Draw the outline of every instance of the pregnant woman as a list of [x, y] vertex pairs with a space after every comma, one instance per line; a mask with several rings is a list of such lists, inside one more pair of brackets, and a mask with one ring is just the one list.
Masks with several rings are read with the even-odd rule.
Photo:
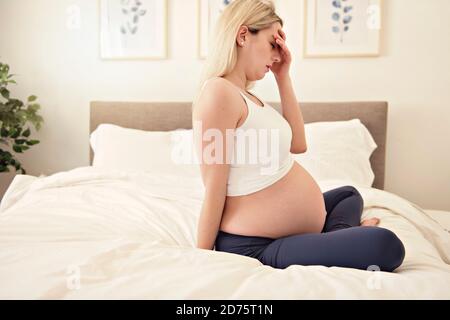
[[[286, 42], [282, 19], [276, 14], [273, 2], [260, 0], [235, 0], [225, 8], [218, 21], [198, 92], [193, 104], [193, 123], [195, 143], [200, 161], [201, 174], [205, 189], [205, 196], [198, 225], [197, 247], [249, 256], [275, 268], [285, 268], [291, 265], [312, 265], [335, 266], [371, 270], [393, 271], [401, 265], [405, 252], [402, 242], [392, 231], [376, 226], [379, 221], [376, 217], [361, 222], [363, 200], [357, 189], [351, 186], [345, 186], [322, 193], [314, 179], [300, 164], [293, 160], [292, 153], [304, 153], [307, 149], [302, 114], [294, 93], [289, 73], [292, 58]], [[281, 98], [282, 114], [247, 91], [255, 82], [263, 78], [268, 71], [273, 72]], [[261, 161], [261, 150], [271, 150], [272, 170], [267, 172], [267, 161]], [[256, 162], [245, 158], [247, 154], [260, 156]], [[263, 139], [266, 132], [270, 132], [268, 139]]]

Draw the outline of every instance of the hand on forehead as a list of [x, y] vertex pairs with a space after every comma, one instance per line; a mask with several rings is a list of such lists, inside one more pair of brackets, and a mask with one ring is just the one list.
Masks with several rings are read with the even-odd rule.
[[286, 35], [282, 29], [278, 29], [277, 31], [277, 35], [281, 37], [282, 39], [286, 40]]

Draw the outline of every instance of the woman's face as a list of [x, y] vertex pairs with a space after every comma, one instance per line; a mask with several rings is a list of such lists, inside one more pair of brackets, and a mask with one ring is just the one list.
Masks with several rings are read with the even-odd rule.
[[271, 66], [275, 62], [279, 62], [281, 58], [281, 49], [275, 40], [274, 36], [277, 34], [281, 36], [279, 30], [282, 29], [280, 22], [276, 22], [269, 28], [261, 30], [255, 35], [251, 34], [248, 30], [244, 34], [240, 33], [237, 40], [242, 43], [243, 35], [245, 34], [244, 46], [243, 47], [238, 43], [240, 50], [241, 48], [240, 56], [247, 78], [251, 81], [262, 79], [269, 70], [266, 66]]

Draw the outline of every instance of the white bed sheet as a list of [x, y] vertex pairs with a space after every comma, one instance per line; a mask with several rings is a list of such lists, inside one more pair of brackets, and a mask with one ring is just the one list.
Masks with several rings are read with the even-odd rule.
[[[450, 299], [450, 235], [448, 230], [433, 219], [418, 206], [389, 192], [354, 185], [364, 197], [363, 219], [375, 216], [381, 218], [380, 226], [394, 231], [404, 243], [406, 251], [404, 263], [393, 273], [358, 270], [348, 268], [294, 265], [282, 270], [263, 265], [256, 259], [239, 255], [195, 248], [196, 227], [204, 193], [200, 177], [187, 178], [165, 175], [148, 175], [137, 172], [123, 172], [87, 167], [81, 167], [46, 177], [17, 175], [6, 193], [0, 207], [0, 299], [132, 299], [359, 299]], [[346, 184], [342, 181], [317, 181], [323, 192]]]
[[425, 209], [424, 211], [433, 219], [438, 223], [444, 228], [448, 230], [450, 230], [450, 211], [438, 210]]

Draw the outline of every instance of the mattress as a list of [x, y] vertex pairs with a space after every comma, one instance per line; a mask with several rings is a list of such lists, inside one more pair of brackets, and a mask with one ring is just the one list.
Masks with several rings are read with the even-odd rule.
[[[354, 185], [362, 195], [364, 202], [363, 218], [380, 217], [380, 226], [392, 230], [404, 242], [406, 253], [404, 263], [393, 273], [335, 267], [293, 265], [285, 269], [274, 269], [253, 258], [229, 253], [196, 248], [196, 228], [204, 194], [201, 177], [182, 177], [174, 175], [100, 169], [88, 166], [62, 172], [45, 177], [17, 175], [6, 192], [0, 206], [0, 299], [450, 299], [450, 239], [448, 217], [424, 210], [412, 202], [387, 191]], [[323, 192], [347, 183], [342, 181], [317, 181]]]

